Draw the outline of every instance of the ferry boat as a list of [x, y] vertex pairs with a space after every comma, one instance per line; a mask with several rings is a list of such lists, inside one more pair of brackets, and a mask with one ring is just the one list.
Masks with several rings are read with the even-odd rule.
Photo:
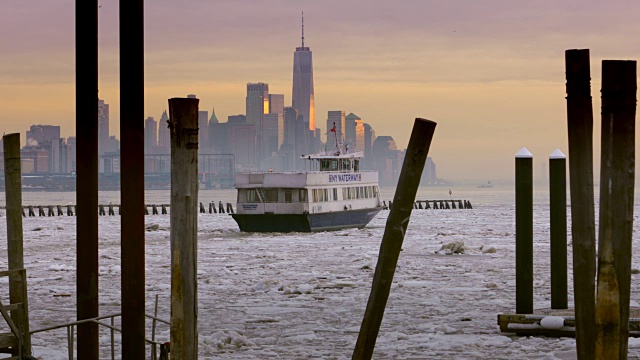
[[243, 232], [309, 232], [326, 231], [366, 226], [378, 213], [382, 208], [377, 171], [360, 171], [360, 160], [363, 156], [363, 152], [350, 150], [336, 143], [336, 149], [311, 155], [304, 155], [300, 157], [308, 162], [310, 171], [286, 172], [262, 172], [236, 173], [235, 185], [237, 190], [237, 200], [236, 213], [231, 215]]

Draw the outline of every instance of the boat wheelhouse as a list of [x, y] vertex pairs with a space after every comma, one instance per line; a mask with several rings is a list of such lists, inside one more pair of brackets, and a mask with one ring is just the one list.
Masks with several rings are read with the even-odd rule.
[[300, 157], [308, 161], [309, 171], [287, 172], [253, 172], [236, 174], [237, 202], [236, 213], [231, 215], [238, 224], [241, 231], [252, 232], [301, 232], [324, 231], [366, 226], [382, 208], [378, 183], [378, 173], [374, 171], [360, 171], [360, 160], [363, 156], [363, 152], [338, 149], [330, 152], [325, 152]]

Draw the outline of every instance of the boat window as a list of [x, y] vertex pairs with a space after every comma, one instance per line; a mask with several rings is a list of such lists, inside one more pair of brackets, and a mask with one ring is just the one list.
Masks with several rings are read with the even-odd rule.
[[337, 170], [338, 170], [338, 161], [336, 160], [332, 160], [330, 161], [331, 163], [330, 170], [334, 171]]
[[265, 202], [278, 202], [278, 189], [264, 189]]
[[330, 201], [329, 197], [329, 193], [328, 189], [323, 189], [324, 197], [324, 201]]
[[358, 190], [354, 187], [350, 187], [352, 188], [349, 188], [350, 195], [350, 199], [354, 199], [358, 198], [356, 196], [357, 192], [355, 191]]
[[293, 202], [292, 195], [292, 191], [290, 190], [285, 190], [284, 193], [284, 202], [287, 203], [291, 203]]
[[350, 160], [346, 159], [342, 159], [341, 162], [341, 170], [350, 170], [351, 168]]
[[354, 160], [354, 172], [359, 172], [359, 160]]
[[337, 188], [333, 188], [333, 201], [337, 201], [338, 199], [338, 190]]
[[307, 190], [305, 189], [300, 189], [299, 192], [299, 201], [302, 202], [307, 202]]
[[246, 202], [249, 203], [258, 203], [260, 202], [256, 189], [246, 189]]

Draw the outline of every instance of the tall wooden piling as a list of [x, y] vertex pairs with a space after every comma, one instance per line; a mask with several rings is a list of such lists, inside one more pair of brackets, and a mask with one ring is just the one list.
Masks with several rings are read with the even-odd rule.
[[418, 186], [436, 126], [436, 122], [416, 117], [403, 164], [392, 206], [390, 201], [390, 211], [387, 221], [380, 249], [370, 295], [352, 358], [357, 359], [371, 359], [384, 313], [404, 237], [409, 221]]
[[602, 110], [600, 212], [597, 290], [596, 303], [596, 358], [609, 359], [627, 359], [629, 327], [629, 314], [634, 195], [635, 161], [635, 124], [637, 79], [636, 74], [636, 61], [626, 61], [604, 60], [602, 64]]
[[516, 313], [521, 314], [533, 314], [533, 187], [532, 164], [532, 155], [526, 148], [522, 148], [515, 156], [515, 192], [516, 224]]
[[[22, 193], [20, 147], [20, 133], [3, 135], [4, 166], [7, 231], [8, 270], [24, 269], [23, 250]], [[23, 342], [23, 355], [31, 355], [31, 348], [29, 332], [29, 323], [22, 321], [21, 311], [25, 314], [24, 318], [28, 319], [28, 307], [27, 298], [24, 298], [26, 283], [26, 277], [13, 276], [9, 278], [9, 293], [10, 303], [24, 303], [20, 311], [10, 311], [12, 320], [20, 329], [24, 335]]]
[[177, 360], [196, 359], [198, 354], [197, 311], [197, 230], [198, 202], [198, 187], [199, 183], [197, 171], [198, 167], [198, 98], [171, 98], [169, 102], [171, 146], [171, 205], [170, 225], [171, 255], [171, 322], [170, 328], [171, 348], [171, 358]]
[[593, 165], [593, 115], [590, 80], [589, 49], [573, 49], [565, 51], [568, 137], [571, 211], [571, 226], [573, 253], [574, 297], [576, 324], [576, 343], [578, 359], [595, 359], [595, 229], [594, 206]]
[[558, 148], [549, 157], [550, 208], [550, 253], [551, 309], [568, 309], [567, 269], [567, 222], [566, 199], [566, 157]]
[[120, 84], [121, 177], [121, 252], [122, 274], [121, 278], [122, 296], [122, 359], [144, 359], [146, 347], [145, 340], [145, 214], [146, 208], [144, 202], [144, 40], [144, 0], [119, 0]]
[[[77, 173], [76, 177], [77, 219], [76, 273], [77, 319], [82, 320], [99, 316], [98, 289], [98, 214], [96, 210], [98, 205], [98, 0], [76, 0], [75, 28], [76, 58], [76, 103]], [[79, 345], [77, 355], [78, 359], [99, 359], [98, 323], [85, 322], [78, 325], [77, 340]]]

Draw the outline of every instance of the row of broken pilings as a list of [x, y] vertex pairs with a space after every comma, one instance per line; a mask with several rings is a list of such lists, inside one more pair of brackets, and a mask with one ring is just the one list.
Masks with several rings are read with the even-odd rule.
[[[77, 215], [77, 209], [76, 205], [56, 205], [36, 206], [31, 205], [22, 207], [22, 217], [36, 217], [36, 208], [39, 217], [65, 216], [73, 216]], [[150, 205], [145, 205], [145, 215], [164, 215], [168, 214], [169, 204], [164, 204], [156, 205], [155, 203]], [[222, 214], [226, 213], [233, 214], [234, 210], [231, 203], [226, 203], [226, 208], [221, 201], [218, 204], [216, 209], [216, 203], [212, 201], [209, 204], [208, 212], [216, 214], [218, 213]], [[117, 214], [121, 216], [121, 209], [120, 205], [109, 204], [107, 205], [98, 205], [98, 216], [111, 216], [116, 215], [115, 207], [118, 207]], [[206, 213], [205, 208], [202, 202], [200, 202], [200, 213]], [[151, 213], [149, 210], [151, 207]]]
[[[413, 209], [473, 209], [471, 202], [467, 200], [416, 200], [413, 204]], [[383, 200], [383, 210], [390, 210], [393, 204], [392, 200], [387, 203], [387, 202]]]

